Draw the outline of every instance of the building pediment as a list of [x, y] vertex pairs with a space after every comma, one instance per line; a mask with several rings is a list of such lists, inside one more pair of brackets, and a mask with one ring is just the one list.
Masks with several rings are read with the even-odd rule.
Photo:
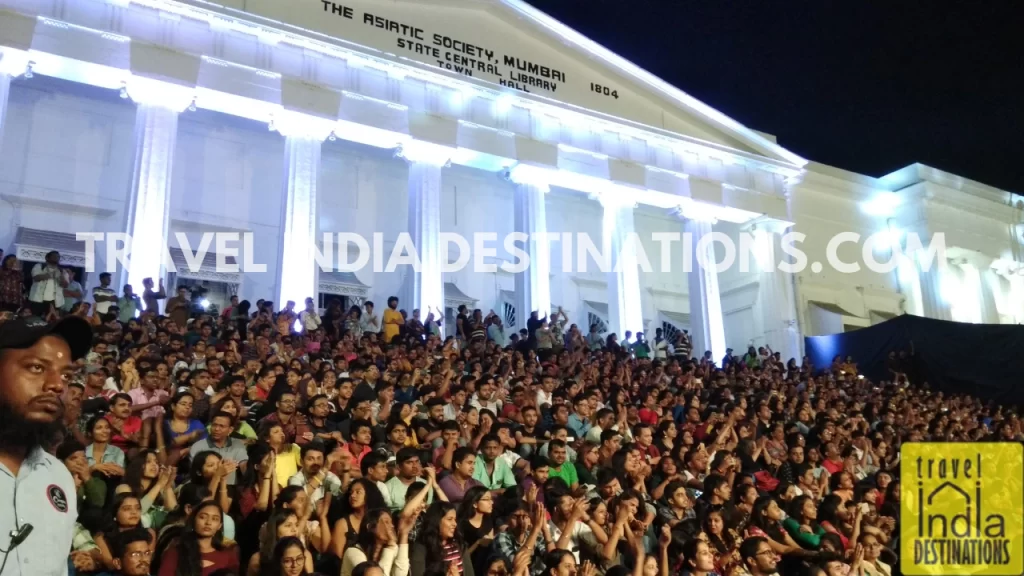
[[[555, 101], [588, 114], [602, 115], [615, 122], [625, 121], [716, 145], [724, 149], [801, 166], [805, 161], [762, 134], [748, 128], [663, 81], [520, 0], [398, 0], [386, 3], [375, 0], [220, 0], [227, 13], [244, 17], [264, 26], [296, 32], [401, 64], [427, 68], [464, 80], [522, 93], [541, 101]], [[212, 9], [211, 3], [199, 0], [183, 0], [203, 9]]]

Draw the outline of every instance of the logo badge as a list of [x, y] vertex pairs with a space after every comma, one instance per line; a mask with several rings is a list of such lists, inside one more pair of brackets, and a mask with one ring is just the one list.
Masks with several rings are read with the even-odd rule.
[[1024, 573], [1024, 522], [1020, 513], [1024, 506], [1024, 445], [1017, 443], [904, 443], [901, 448], [900, 493], [901, 503], [900, 562], [904, 575], [961, 575], [1009, 576]]
[[62, 513], [68, 513], [68, 503], [66, 495], [62, 488], [52, 484], [48, 486], [46, 491], [48, 499], [53, 507], [58, 511]]

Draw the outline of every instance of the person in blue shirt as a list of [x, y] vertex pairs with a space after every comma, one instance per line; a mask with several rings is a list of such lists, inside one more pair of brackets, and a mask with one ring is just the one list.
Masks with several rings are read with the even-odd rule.
[[589, 421], [589, 417], [591, 408], [590, 404], [589, 397], [581, 393], [576, 396], [573, 401], [574, 407], [574, 412], [569, 415], [567, 426], [570, 430], [575, 438], [585, 438], [592, 425]]

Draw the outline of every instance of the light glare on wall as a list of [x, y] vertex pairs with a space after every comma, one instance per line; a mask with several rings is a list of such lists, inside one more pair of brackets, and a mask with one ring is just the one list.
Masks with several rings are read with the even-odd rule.
[[940, 270], [941, 277], [940, 284], [940, 294], [945, 303], [952, 305], [956, 304], [959, 300], [965, 296], [965, 290], [960, 280], [950, 267], [950, 269]]
[[495, 100], [494, 107], [496, 114], [501, 115], [507, 114], [512, 108], [515, 101], [514, 97], [508, 94], [502, 94]]
[[881, 217], [890, 217], [895, 214], [896, 210], [901, 203], [899, 196], [895, 193], [891, 192], [882, 192], [871, 199], [861, 203], [861, 208], [864, 213], [869, 215]]
[[885, 252], [895, 251], [901, 248], [904, 231], [897, 227], [891, 227], [880, 232], [877, 236], [878, 240], [875, 246], [876, 251]]

